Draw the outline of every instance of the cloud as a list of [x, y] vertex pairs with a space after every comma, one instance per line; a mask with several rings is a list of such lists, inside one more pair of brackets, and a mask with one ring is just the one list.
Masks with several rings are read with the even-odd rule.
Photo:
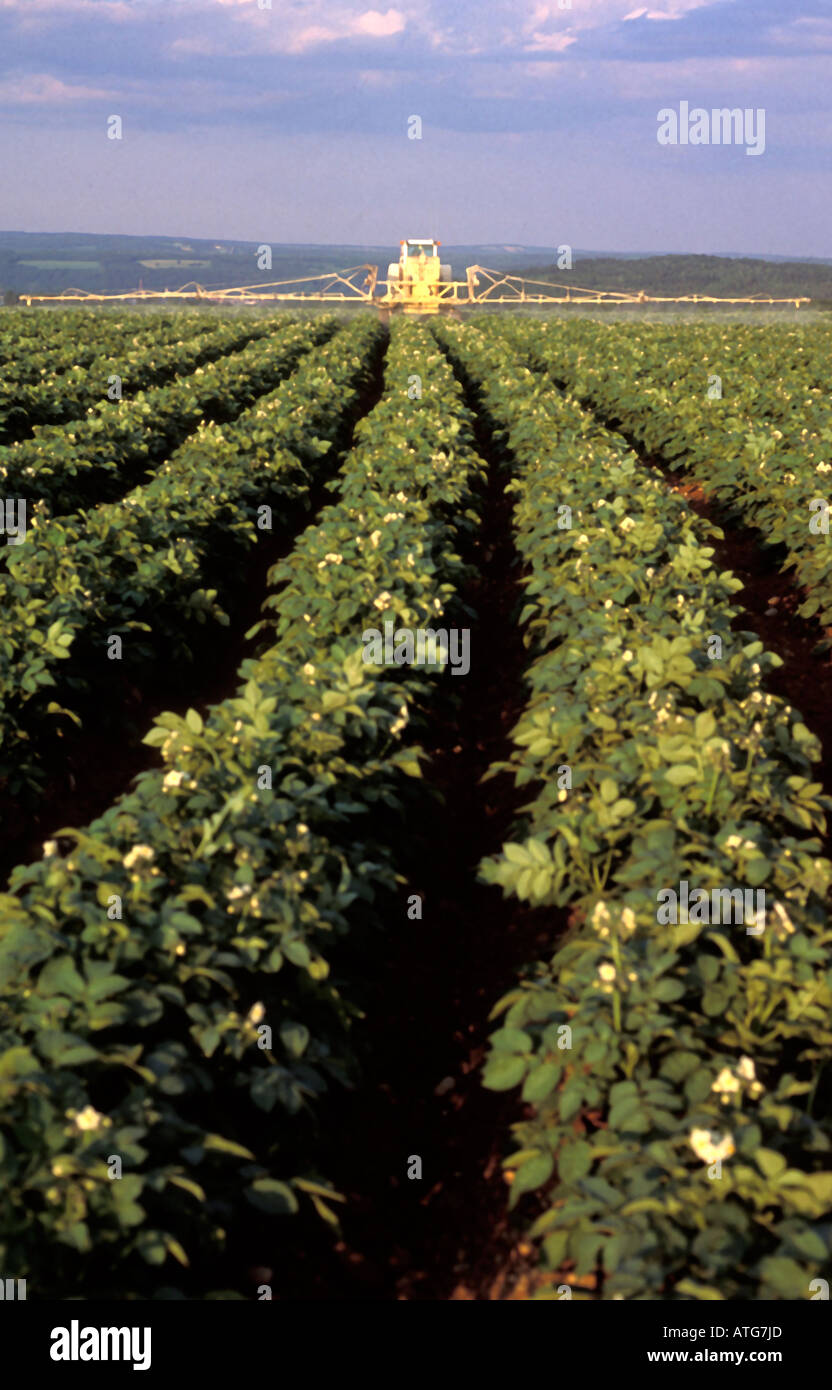
[[529, 47], [532, 52], [540, 51], [563, 52], [570, 46], [577, 42], [577, 37], [571, 34], [551, 35], [536, 33], [531, 36], [531, 42]]
[[[419, 5], [362, 0], [274, 0], [270, 11], [249, 0], [131, 0], [129, 44], [120, 25], [127, 7], [116, 0], [0, 0], [0, 76], [5, 110], [16, 111], [18, 124], [39, 120], [38, 108], [64, 103], [67, 119], [78, 131], [98, 121], [101, 94], [117, 93], [134, 131], [191, 131], [197, 140], [216, 139], [224, 125], [268, 131], [273, 139], [308, 133], [324, 139], [351, 133], [381, 137], [404, 129], [409, 113], [421, 114], [426, 130], [515, 135], [542, 132], [576, 139], [584, 128], [597, 140], [616, 140], [616, 128], [628, 120], [643, 123], [646, 105], [684, 99], [718, 105], [766, 105], [772, 121], [793, 110], [811, 111], [817, 130], [832, 106], [827, 83], [816, 67], [832, 40], [826, 0], [746, 0], [596, 0], [573, 0], [570, 9], [553, 0], [421, 0]], [[14, 52], [14, 67], [3, 75], [3, 59]]]
[[370, 10], [360, 15], [354, 22], [355, 32], [365, 33], [374, 37], [388, 37], [403, 31], [405, 24], [404, 16], [398, 10], [390, 9], [383, 14], [375, 10]]
[[798, 17], [790, 24], [778, 25], [770, 30], [770, 37], [773, 43], [784, 48], [796, 48], [805, 52], [807, 48], [819, 52], [832, 50], [832, 19], [808, 17], [802, 18]]
[[394, 37], [403, 32], [406, 26], [406, 19], [398, 10], [390, 9], [383, 13], [372, 9], [357, 15], [349, 14], [333, 15], [331, 23], [314, 25], [303, 28], [287, 40], [280, 36], [275, 36], [274, 46], [288, 53], [301, 53], [318, 46], [358, 38], [382, 39]]
[[109, 98], [116, 95], [111, 91], [78, 84], [74, 85], [68, 84], [48, 73], [30, 73], [17, 76], [7, 76], [0, 79], [0, 105], [52, 105]]
[[171, 41], [170, 50], [174, 56], [193, 54], [223, 58], [267, 53], [298, 56], [323, 47], [338, 44], [354, 45], [363, 41], [373, 43], [396, 38], [407, 26], [407, 17], [394, 7], [383, 11], [323, 0], [305, 0], [301, 3], [279, 0], [281, 10], [260, 10], [246, 0], [216, 0], [217, 4], [231, 12], [216, 26], [207, 25], [203, 34], [178, 36]]

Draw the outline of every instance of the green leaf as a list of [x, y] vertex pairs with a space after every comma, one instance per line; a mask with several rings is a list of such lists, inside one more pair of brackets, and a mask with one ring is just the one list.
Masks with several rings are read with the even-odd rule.
[[813, 1261], [827, 1261], [829, 1254], [829, 1249], [827, 1244], [817, 1231], [807, 1227], [804, 1230], [788, 1234], [788, 1243], [799, 1257]]
[[765, 881], [770, 875], [772, 868], [770, 861], [761, 855], [751, 860], [747, 865], [745, 871], [745, 876], [749, 885], [756, 887]]
[[42, 1070], [41, 1064], [35, 1057], [28, 1047], [16, 1046], [0, 1052], [0, 1081], [7, 1081], [14, 1078], [34, 1075]]
[[254, 1181], [244, 1193], [248, 1201], [257, 1208], [270, 1213], [284, 1214], [297, 1212], [299, 1204], [295, 1194], [289, 1185], [274, 1179], [265, 1178]]
[[310, 1040], [310, 1031], [304, 1024], [288, 1022], [281, 1023], [280, 1030], [280, 1036], [286, 1050], [296, 1059], [302, 1056]]
[[670, 1054], [663, 1062], [660, 1069], [660, 1075], [675, 1083], [683, 1081], [700, 1063], [700, 1058], [698, 1054], [688, 1051], [678, 1051]]
[[59, 957], [54, 957], [48, 961], [39, 974], [37, 985], [38, 993], [42, 995], [64, 994], [78, 999], [84, 994], [86, 985], [69, 955]]
[[648, 1212], [665, 1213], [666, 1209], [665, 1204], [657, 1198], [641, 1198], [626, 1204], [626, 1205], [620, 1208], [620, 1215], [625, 1216]]
[[219, 1135], [213, 1134], [206, 1134], [202, 1141], [203, 1149], [223, 1152], [250, 1160], [255, 1157], [250, 1151], [242, 1146]]
[[541, 1101], [554, 1090], [557, 1085], [561, 1072], [559, 1066], [552, 1062], [544, 1062], [540, 1066], [529, 1072], [522, 1090], [522, 1099], [527, 1102], [533, 1103]]
[[202, 1187], [193, 1180], [182, 1175], [174, 1175], [169, 1177], [168, 1181], [193, 1195], [200, 1201], [206, 1201], [206, 1195]]
[[690, 1279], [683, 1279], [676, 1286], [676, 1291], [697, 1300], [708, 1301], [715, 1301], [724, 1300], [724, 1295], [716, 1287], [700, 1284]]
[[682, 981], [670, 978], [664, 978], [656, 983], [651, 990], [653, 998], [661, 1002], [671, 1002], [677, 1000], [685, 994], [685, 987]]
[[704, 741], [711, 737], [715, 733], [717, 726], [716, 720], [710, 711], [704, 711], [697, 716], [694, 727], [697, 740]]
[[532, 1158], [517, 1169], [511, 1188], [511, 1198], [515, 1199], [524, 1192], [533, 1190], [543, 1185], [550, 1177], [554, 1168], [554, 1161], [551, 1154], [544, 1153]]
[[283, 952], [286, 957], [291, 963], [300, 968], [304, 968], [308, 967], [311, 961], [311, 956], [308, 948], [305, 942], [296, 939], [284, 943], [283, 948]]
[[526, 1058], [503, 1054], [498, 1054], [489, 1058], [484, 1069], [482, 1084], [488, 1089], [499, 1091], [507, 1090], [519, 1084], [525, 1074], [527, 1067]]
[[684, 764], [677, 764], [667, 769], [666, 776], [667, 781], [673, 785], [679, 787], [685, 786], [697, 780], [700, 776], [698, 769], [692, 766]]
[[137, 1237], [137, 1248], [143, 1259], [148, 1263], [154, 1265], [162, 1265], [167, 1257], [167, 1250], [164, 1238], [158, 1231], [144, 1231]]
[[510, 1027], [505, 1027], [495, 1032], [489, 1039], [492, 1048], [500, 1052], [519, 1053], [527, 1053], [531, 1051], [532, 1043], [530, 1036], [522, 1030]]
[[186, 1252], [178, 1240], [168, 1234], [165, 1238], [165, 1245], [168, 1252], [181, 1264], [186, 1267], [190, 1266]]
[[591, 1168], [593, 1160], [591, 1145], [583, 1140], [577, 1140], [562, 1150], [558, 1156], [558, 1171], [561, 1181], [572, 1184], [588, 1174]]
[[765, 1282], [781, 1297], [788, 1300], [806, 1299], [809, 1295], [809, 1275], [795, 1260], [785, 1257], [775, 1256], [764, 1258], [760, 1263], [760, 1273]]
[[832, 1172], [823, 1172], [807, 1175], [803, 1180], [803, 1185], [808, 1188], [816, 1198], [832, 1207]]
[[569, 1235], [568, 1230], [559, 1230], [551, 1233], [543, 1240], [543, 1247], [547, 1263], [550, 1269], [559, 1269], [566, 1258]]
[[787, 1161], [780, 1153], [766, 1148], [759, 1148], [755, 1153], [757, 1164], [763, 1174], [769, 1178], [775, 1178], [787, 1168]]

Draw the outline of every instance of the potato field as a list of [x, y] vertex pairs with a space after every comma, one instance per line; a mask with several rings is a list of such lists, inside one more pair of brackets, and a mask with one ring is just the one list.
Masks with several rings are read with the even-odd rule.
[[0, 316], [0, 779], [0, 1268], [27, 1283], [29, 1299], [811, 1300], [828, 1280], [832, 1245], [832, 869], [826, 828], [832, 805], [831, 331], [823, 322], [617, 321], [493, 314], [427, 319], [394, 316], [9, 309]]

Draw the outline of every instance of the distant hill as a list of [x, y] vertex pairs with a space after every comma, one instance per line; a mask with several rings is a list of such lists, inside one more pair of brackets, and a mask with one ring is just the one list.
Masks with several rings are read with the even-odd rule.
[[[194, 280], [206, 288], [261, 284], [277, 280], [316, 275], [366, 263], [378, 265], [382, 278], [390, 262], [399, 259], [399, 245], [313, 245], [271, 243], [272, 268], [258, 270], [258, 241], [218, 241], [194, 238], [111, 236], [97, 234], [0, 232], [0, 291], [56, 294], [73, 287], [101, 293], [122, 293], [134, 289], [176, 289]], [[504, 268], [528, 264], [541, 266], [551, 262], [554, 248], [490, 245], [442, 247], [443, 260], [450, 260], [455, 274], [463, 277], [467, 265], [477, 263]]]
[[[72, 287], [103, 293], [124, 293], [134, 289], [177, 289], [194, 280], [206, 288], [252, 285], [321, 274], [366, 263], [378, 265], [382, 278], [389, 262], [398, 259], [399, 245], [357, 245], [271, 244], [272, 269], [258, 270], [258, 242], [70, 233], [37, 233], [0, 231], [0, 293], [58, 294]], [[600, 289], [643, 290], [651, 294], [684, 294], [805, 296], [832, 301], [832, 262], [720, 256], [620, 254], [575, 250], [570, 273], [556, 269], [554, 248], [492, 243], [442, 246], [442, 259], [450, 262], [455, 278], [463, 279], [467, 265], [478, 264], [561, 285], [578, 285]], [[415, 229], [420, 235], [432, 229]]]
[[530, 264], [511, 273], [527, 278], [542, 280], [565, 287], [578, 286], [602, 290], [639, 291], [658, 296], [697, 294], [730, 297], [761, 295], [776, 297], [805, 296], [817, 301], [832, 301], [832, 264], [814, 261], [790, 261], [702, 255], [667, 255], [644, 257], [637, 260], [576, 255], [570, 272], [559, 270], [554, 264], [541, 268], [539, 264]]

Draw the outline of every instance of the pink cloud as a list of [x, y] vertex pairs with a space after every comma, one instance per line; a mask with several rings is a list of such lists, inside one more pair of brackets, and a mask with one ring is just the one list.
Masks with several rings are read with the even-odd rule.
[[386, 40], [405, 31], [408, 21], [401, 11], [391, 7], [383, 12], [375, 9], [361, 10], [358, 6], [321, 0], [301, 5], [286, 4], [286, 0], [273, 0], [274, 10], [260, 10], [254, 0], [214, 0], [229, 12], [230, 28], [222, 36], [194, 35], [175, 39], [170, 46], [171, 55], [226, 56], [262, 52], [297, 55], [322, 46], [353, 40]]
[[64, 104], [72, 101], [111, 98], [115, 93], [108, 90], [79, 85], [70, 85], [47, 73], [27, 74], [0, 80], [0, 104]]
[[373, 37], [390, 37], [404, 30], [406, 23], [404, 16], [398, 11], [394, 9], [389, 9], [384, 13], [374, 10], [367, 11], [353, 21], [354, 32], [367, 34]]

